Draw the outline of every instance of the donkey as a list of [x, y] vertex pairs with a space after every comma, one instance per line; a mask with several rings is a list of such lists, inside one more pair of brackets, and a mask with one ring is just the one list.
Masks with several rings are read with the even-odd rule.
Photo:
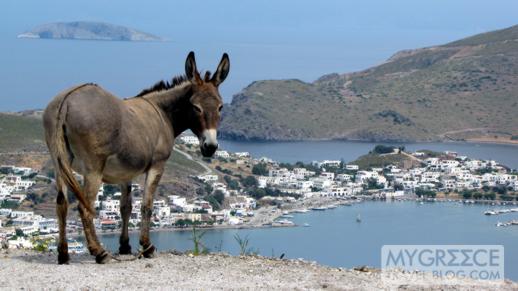
[[[153, 208], [153, 195], [163, 173], [165, 164], [172, 152], [175, 138], [188, 128], [199, 138], [201, 154], [206, 157], [212, 156], [218, 147], [217, 133], [222, 107], [222, 100], [218, 89], [229, 73], [230, 65], [228, 54], [224, 54], [213, 76], [207, 71], [202, 79], [197, 69], [194, 53], [190, 52], [187, 57], [185, 65], [185, 75], [173, 78], [171, 83], [162, 81], [134, 97], [121, 100], [94, 83], [85, 84], [74, 87], [61, 93], [52, 100], [44, 111], [43, 120], [46, 140], [55, 170], [57, 194], [57, 214], [59, 227], [58, 264], [65, 264], [70, 261], [66, 236], [66, 219], [68, 207], [67, 188], [73, 191], [79, 203], [78, 208], [90, 254], [94, 256], [97, 263], [106, 263], [112, 257], [101, 245], [96, 235], [93, 220], [96, 214], [94, 207], [97, 192], [102, 182], [120, 185], [122, 195], [120, 206], [122, 225], [119, 254], [131, 254], [128, 233], [128, 223], [132, 208], [131, 183], [136, 176], [145, 173], [145, 182], [141, 213], [141, 223], [140, 244], [142, 248], [141, 254], [146, 258], [153, 257], [155, 249], [149, 238], [150, 224]], [[82, 188], [72, 172], [82, 174], [84, 181]]]

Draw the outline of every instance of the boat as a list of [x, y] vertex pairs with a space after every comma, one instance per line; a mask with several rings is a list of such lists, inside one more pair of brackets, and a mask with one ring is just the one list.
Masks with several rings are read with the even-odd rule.
[[326, 207], [314, 207], [310, 209], [318, 211], [323, 211], [329, 209]]
[[308, 227], [311, 226], [307, 223], [304, 223], [303, 225], [304, 227]]
[[300, 209], [293, 211], [296, 213], [304, 213], [309, 212], [309, 210], [304, 208], [305, 209]]
[[356, 222], [359, 223], [361, 223], [362, 219], [361, 221], [361, 217], [359, 213], [356, 218]]
[[331, 205], [326, 208], [330, 209], [334, 209], [338, 207], [335, 205]]
[[272, 222], [272, 226], [293, 226], [295, 225], [294, 222], [291, 221], [286, 219], [283, 219], [276, 221], [273, 223]]
[[484, 212], [484, 215], [497, 215], [497, 212], [492, 210], [488, 210]]
[[286, 215], [282, 215], [283, 218], [292, 218], [295, 216], [287, 214]]
[[[83, 243], [80, 242], [74, 239], [69, 238], [67, 239], [68, 247], [68, 252], [72, 254], [81, 254], [86, 252], [86, 250], [83, 244]], [[57, 244], [53, 244], [48, 247], [48, 249], [51, 251], [57, 251]]]

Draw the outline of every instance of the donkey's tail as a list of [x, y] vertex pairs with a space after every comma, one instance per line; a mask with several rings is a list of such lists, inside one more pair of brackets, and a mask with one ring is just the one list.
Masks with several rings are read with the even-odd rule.
[[86, 85], [85, 84], [75, 88], [67, 93], [60, 102], [57, 112], [56, 128], [54, 130], [50, 130], [50, 135], [47, 141], [50, 153], [54, 161], [56, 177], [61, 177], [65, 183], [74, 193], [80, 204], [93, 215], [95, 213], [90, 204], [87, 200], [83, 190], [76, 178], [75, 178], [69, 159], [70, 154], [67, 148], [68, 140], [67, 142], [65, 121], [67, 110], [66, 99], [72, 92]]

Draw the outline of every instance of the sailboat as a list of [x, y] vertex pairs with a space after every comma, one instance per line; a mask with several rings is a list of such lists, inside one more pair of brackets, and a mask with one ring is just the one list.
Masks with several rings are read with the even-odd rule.
[[356, 218], [356, 222], [359, 223], [361, 223], [362, 219], [361, 221], [361, 217], [359, 213]]

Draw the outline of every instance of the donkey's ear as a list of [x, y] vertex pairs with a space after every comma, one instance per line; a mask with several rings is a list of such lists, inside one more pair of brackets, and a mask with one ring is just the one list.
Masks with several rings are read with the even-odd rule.
[[189, 80], [194, 81], [200, 82], [201, 78], [197, 69], [194, 52], [192, 50], [188, 55], [186, 60], [185, 67], [186, 75]]
[[230, 67], [230, 63], [228, 54], [224, 53], [216, 71], [211, 80], [216, 86], [219, 86], [226, 78], [229, 72]]

